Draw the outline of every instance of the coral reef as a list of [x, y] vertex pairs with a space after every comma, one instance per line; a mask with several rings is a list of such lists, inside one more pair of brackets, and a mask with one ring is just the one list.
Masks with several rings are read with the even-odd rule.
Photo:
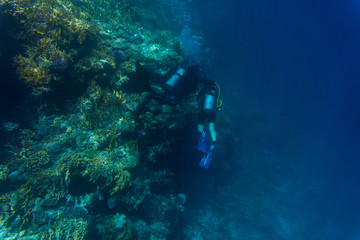
[[[66, 62], [70, 62], [75, 65], [82, 60], [76, 60], [87, 56], [79, 56], [86, 48], [90, 41], [96, 41], [97, 33], [99, 30], [97, 25], [92, 23], [89, 16], [77, 10], [70, 1], [51, 0], [46, 2], [38, 0], [34, 1], [29, 0], [13, 1], [8, 0], [1, 3], [2, 11], [17, 18], [21, 24], [21, 28], [18, 35], [25, 45], [25, 53], [17, 55], [14, 60], [14, 64], [20, 78], [25, 80], [28, 85], [33, 89], [34, 94], [39, 95], [45, 92], [50, 91], [49, 84], [56, 77], [50, 70], [59, 67], [59, 58]], [[61, 66], [64, 71], [67, 67]]]
[[[26, 160], [22, 167], [24, 172], [31, 174], [39, 172], [43, 169], [50, 163], [50, 159], [48, 154], [46, 151], [42, 150], [41, 151], [37, 151], [37, 152], [30, 155]], [[25, 155], [24, 158], [26, 158]]]
[[[173, 183], [173, 172], [158, 162], [172, 152], [174, 144], [181, 141], [181, 133], [193, 120], [196, 107], [193, 94], [177, 106], [160, 105], [148, 99], [150, 88], [144, 85], [144, 76], [138, 76], [141, 66], [150, 63], [156, 72], [162, 74], [185, 61], [177, 51], [178, 41], [166, 30], [146, 29], [139, 23], [160, 21], [154, 12], [140, 8], [129, 1], [79, 1], [57, 0], [42, 1], [38, 0], [6, 0], [0, 2], [0, 12], [18, 20], [20, 26], [18, 33], [24, 47], [14, 59], [14, 65], [19, 76], [39, 99], [34, 105], [33, 120], [25, 127], [11, 121], [2, 125], [5, 130], [12, 133], [11, 138], [6, 146], [7, 156], [0, 164], [0, 227], [0, 239], [84, 239], [93, 230], [104, 239], [165, 239], [170, 235], [172, 225], [178, 221], [179, 215], [184, 209], [186, 196], [177, 192], [170, 187]], [[63, 97], [65, 91], [76, 92], [70, 98]], [[142, 212], [147, 212], [154, 217], [144, 219]], [[96, 230], [88, 226], [96, 224]], [[165, 193], [159, 189], [169, 189]]]

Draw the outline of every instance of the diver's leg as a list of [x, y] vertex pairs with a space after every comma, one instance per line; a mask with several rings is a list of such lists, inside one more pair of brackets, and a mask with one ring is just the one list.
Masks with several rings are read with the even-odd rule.
[[198, 143], [197, 150], [201, 152], [206, 153], [206, 139], [205, 122], [205, 117], [204, 113], [200, 111], [198, 115], [197, 126], [198, 128], [198, 132], [201, 134]]
[[209, 122], [209, 130], [211, 137], [211, 138], [213, 142], [216, 142], [216, 138], [215, 123], [213, 122]]
[[213, 157], [213, 155], [216, 143], [216, 135], [215, 126], [214, 122], [209, 122], [209, 131], [211, 136], [212, 142], [208, 149], [201, 160], [199, 164], [199, 166], [205, 168], [205, 169], [209, 168], [210, 163]]
[[201, 133], [204, 131], [205, 131], [205, 127], [206, 117], [205, 113], [202, 111], [201, 110], [198, 114], [197, 122], [198, 132]]
[[204, 124], [199, 124], [197, 125], [198, 129], [198, 132], [201, 133], [203, 132], [205, 127]]
[[202, 124], [198, 124], [198, 130], [200, 134], [201, 132], [201, 135], [198, 142], [197, 149], [197, 150], [201, 152], [206, 153], [206, 133], [204, 129], [204, 125]]

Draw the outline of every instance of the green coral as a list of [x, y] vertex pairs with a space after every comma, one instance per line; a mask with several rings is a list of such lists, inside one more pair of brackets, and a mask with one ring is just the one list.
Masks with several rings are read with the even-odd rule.
[[[40, 95], [51, 90], [49, 85], [56, 77], [50, 70], [51, 64], [58, 59], [64, 59], [70, 63], [77, 59], [73, 64], [77, 66], [76, 70], [84, 68], [81, 63], [87, 62], [84, 60], [92, 56], [83, 56], [86, 51], [86, 47], [90, 41], [97, 41], [98, 33], [101, 27], [91, 20], [90, 16], [76, 8], [71, 2], [63, 0], [51, 0], [47, 1], [35, 0], [24, 0], [12, 1], [2, 1], [2, 5], [8, 5], [2, 9], [4, 12], [18, 19], [21, 25], [21, 30], [18, 35], [24, 41], [26, 53], [15, 56], [14, 62], [18, 75], [32, 88], [35, 95]], [[104, 51], [98, 51], [91, 54], [98, 59], [104, 56]], [[96, 69], [97, 65], [90, 65], [89, 68]]]
[[[154, 64], [156, 72], [163, 73], [185, 61], [176, 51], [178, 43], [169, 31], [150, 31], [132, 23], [144, 21], [155, 23], [159, 20], [155, 13], [135, 6], [129, 1], [96, 1], [98, 8], [91, 6], [95, 1], [77, 1], [78, 6], [66, 0], [26, 0], [12, 1], [6, 0], [1, 3], [9, 6], [0, 10], [18, 19], [22, 27], [20, 37], [25, 42], [24, 51], [15, 58], [15, 65], [19, 75], [32, 89], [35, 94], [40, 95], [54, 86], [64, 86], [60, 75], [53, 72], [50, 67], [56, 59], [61, 58], [69, 62], [67, 89], [72, 87], [74, 83], [81, 83], [84, 88], [80, 91], [72, 89], [78, 96], [66, 100], [66, 111], [58, 110], [56, 104], [43, 100], [38, 108], [39, 121], [34, 125], [46, 127], [46, 131], [41, 135], [36, 135], [34, 130], [19, 129], [20, 135], [14, 134], [14, 140], [20, 147], [10, 146], [12, 156], [6, 159], [7, 163], [0, 166], [0, 180], [11, 185], [12, 192], [3, 193], [0, 197], [1, 210], [0, 217], [0, 225], [18, 233], [17, 237], [9, 231], [7, 237], [20, 238], [18, 236], [35, 239], [84, 239], [90, 219], [97, 223], [97, 228], [104, 239], [133, 239], [131, 229], [136, 221], [143, 220], [138, 208], [145, 199], [151, 201], [157, 214], [148, 232], [154, 238], [162, 239], [168, 237], [169, 225], [162, 216], [168, 209], [176, 204], [173, 197], [162, 197], [157, 192], [161, 184], [170, 184], [173, 175], [172, 171], [159, 169], [156, 161], [170, 153], [175, 142], [181, 140], [180, 132], [191, 122], [195, 107], [191, 103], [195, 98], [188, 98], [179, 106], [174, 107], [156, 104], [153, 100], [148, 101], [149, 93], [146, 88], [138, 88], [143, 90], [130, 91], [126, 86], [138, 83], [138, 64]], [[126, 215], [116, 212], [105, 216], [96, 212], [96, 206], [100, 201], [113, 198], [117, 204], [127, 207]], [[111, 55], [112, 49], [120, 49], [128, 56], [124, 62], [116, 62]], [[72, 214], [73, 209], [82, 209], [86, 216]], [[160, 228], [165, 231], [157, 232]], [[13, 180], [9, 181], [9, 174]]]
[[105, 239], [124, 240], [130, 239], [132, 236], [131, 231], [131, 227], [132, 223], [131, 222], [125, 215], [126, 214], [120, 214], [118, 213], [114, 215], [109, 217], [105, 220], [103, 224], [99, 224], [98, 227], [103, 234], [105, 235]]
[[45, 240], [52, 239], [63, 239], [80, 240], [84, 240], [87, 233], [88, 222], [81, 219], [64, 219], [66, 218], [56, 221], [52, 226], [48, 227], [47, 226], [47, 231], [44, 231], [37, 235], [38, 237], [37, 239]]
[[26, 173], [31, 174], [37, 173], [41, 171], [42, 171], [42, 169], [50, 163], [50, 158], [48, 154], [45, 150], [41, 150], [37, 152], [30, 155], [26, 160], [23, 166], [23, 169]]

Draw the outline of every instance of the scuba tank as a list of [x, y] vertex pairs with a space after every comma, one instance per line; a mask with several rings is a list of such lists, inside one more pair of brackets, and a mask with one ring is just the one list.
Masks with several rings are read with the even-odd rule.
[[165, 83], [164, 88], [167, 91], [171, 91], [178, 83], [181, 77], [184, 75], [185, 71], [183, 68], [179, 68], [174, 75], [171, 76], [169, 80]]
[[215, 89], [214, 88], [210, 88], [206, 93], [204, 98], [204, 102], [203, 109], [205, 113], [210, 113], [214, 111], [216, 102], [217, 93]]

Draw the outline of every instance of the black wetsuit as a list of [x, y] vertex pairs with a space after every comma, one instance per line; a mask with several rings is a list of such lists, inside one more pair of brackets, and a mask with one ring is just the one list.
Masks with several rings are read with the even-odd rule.
[[[147, 98], [142, 105], [146, 105], [148, 100], [153, 99], [159, 104], [177, 105], [191, 93], [195, 93], [200, 82], [204, 86], [198, 94], [199, 113], [199, 117], [198, 122], [203, 124], [207, 118], [209, 122], [215, 122], [216, 118], [214, 110], [211, 114], [205, 114], [203, 110], [202, 112], [205, 95], [208, 90], [216, 88], [216, 85], [214, 81], [208, 77], [207, 77], [205, 73], [201, 71], [198, 65], [193, 65], [186, 67], [182, 67], [185, 71], [183, 76], [180, 77], [179, 81], [174, 88], [169, 91], [166, 91], [162, 94], [157, 94], [151, 91]], [[163, 76], [163, 85], [169, 79], [177, 72], [178, 68], [177, 68], [170, 71]]]
[[[180, 79], [177, 85], [170, 91], [165, 93], [162, 99], [166, 99], [167, 103], [172, 105], [177, 104], [183, 99], [187, 97], [191, 93], [196, 92], [200, 82], [204, 87], [198, 92], [197, 98], [199, 109], [197, 124], [205, 124], [206, 121], [215, 123], [216, 119], [216, 112], [215, 114], [216, 103], [215, 103], [211, 112], [207, 112], [203, 111], [205, 98], [207, 93], [211, 91], [216, 93], [215, 100], [217, 97], [217, 87], [215, 81], [209, 78], [205, 73], [201, 71], [198, 65], [193, 65], [185, 68], [185, 73]], [[176, 73], [176, 69], [167, 74], [167, 78], [171, 76]]]
[[[187, 97], [190, 93], [192, 93], [196, 92], [199, 83], [202, 83], [205, 87], [214, 85], [214, 81], [207, 77], [206, 74], [201, 71], [198, 65], [194, 65], [184, 68], [185, 72], [183, 76], [182, 76], [177, 84], [172, 90], [165, 93], [166, 97], [169, 99], [171, 99], [177, 103], [178, 103], [183, 99]], [[174, 70], [169, 73], [171, 74], [166, 74], [167, 78], [175, 73], [177, 69]]]

